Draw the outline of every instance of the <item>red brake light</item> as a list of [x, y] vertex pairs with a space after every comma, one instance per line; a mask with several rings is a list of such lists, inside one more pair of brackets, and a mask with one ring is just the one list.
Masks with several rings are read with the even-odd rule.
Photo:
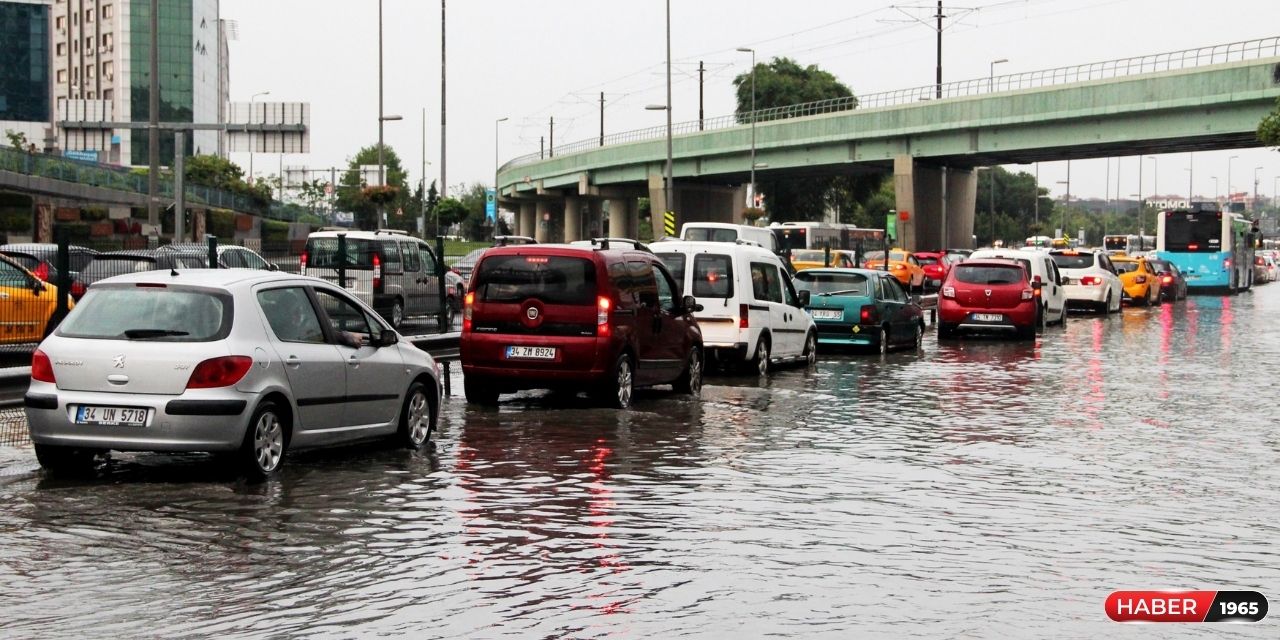
[[77, 280], [72, 282], [70, 292], [73, 297], [78, 299], [79, 297], [83, 296], [86, 291], [85, 285]]
[[301, 272], [305, 273], [305, 271], [307, 268], [308, 257], [306, 252], [303, 252], [300, 258], [300, 266]]
[[1224, 269], [1230, 268], [1231, 266], [1231, 261], [1229, 258], [1224, 260], [1223, 265]]
[[749, 329], [749, 305], [745, 304], [739, 304], [739, 329]]
[[1034, 297], [1041, 297], [1042, 295], [1042, 289], [1040, 288], [1034, 288], [1032, 289]]
[[473, 314], [474, 292], [468, 292], [464, 298], [463, 317], [462, 330], [464, 333], [472, 331], [472, 320]]
[[1090, 286], [1095, 286], [1100, 285], [1102, 281], [1100, 277], [1096, 276], [1083, 276], [1080, 281], [1081, 285]]
[[33, 380], [50, 383], [56, 383], [56, 381], [51, 362], [47, 355], [41, 350], [37, 349], [33, 354], [31, 368], [31, 376]]
[[1172, 283], [1173, 280], [1171, 276], [1165, 276], [1161, 279], [1164, 284], [1168, 284]]
[[609, 322], [609, 313], [612, 306], [611, 299], [605, 296], [599, 296], [597, 302], [597, 336], [602, 337], [606, 337], [610, 335], [611, 329]]
[[860, 311], [860, 322], [866, 324], [872, 324], [878, 322], [878, 315], [877, 310], [873, 307], [863, 306]]
[[372, 254], [372, 269], [373, 273], [372, 286], [375, 292], [380, 292], [382, 288], [382, 268], [380, 255], [377, 253]]
[[48, 263], [41, 262], [32, 273], [41, 281], [48, 282], [49, 270]]
[[545, 264], [549, 262], [549, 258], [544, 256], [531, 256], [526, 258], [526, 263], [537, 264]]
[[1193, 251], [1198, 249], [1198, 244], [1188, 244], [1187, 248], [1189, 249], [1187, 250]]
[[231, 386], [240, 381], [249, 371], [253, 363], [252, 357], [244, 356], [223, 356], [205, 360], [198, 364], [193, 371], [187, 384], [186, 389], [215, 388]]

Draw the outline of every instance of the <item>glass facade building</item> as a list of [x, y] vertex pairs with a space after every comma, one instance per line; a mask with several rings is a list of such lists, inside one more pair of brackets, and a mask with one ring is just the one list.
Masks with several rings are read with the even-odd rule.
[[50, 34], [49, 30], [50, 10], [48, 5], [0, 1], [0, 121], [48, 122], [50, 118]]
[[[193, 67], [193, 21], [192, 0], [160, 0], [159, 29], [160, 121], [165, 122], [193, 122], [194, 108]], [[149, 49], [150, 43], [150, 8], [147, 2], [134, 2], [131, 7], [129, 30], [131, 34], [129, 55], [134, 64], [129, 78], [130, 110], [134, 122], [148, 122], [150, 103]], [[146, 165], [149, 160], [148, 132], [144, 130], [131, 130], [132, 140], [129, 163], [135, 165]], [[172, 132], [161, 131], [160, 164], [171, 165], [174, 157], [174, 141]], [[192, 133], [187, 133], [185, 142], [187, 155], [191, 155], [194, 148]]]

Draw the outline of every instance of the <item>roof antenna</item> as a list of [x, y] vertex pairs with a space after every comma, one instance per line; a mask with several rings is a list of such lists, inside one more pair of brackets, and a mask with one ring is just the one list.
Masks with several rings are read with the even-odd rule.
[[169, 274], [173, 277], [175, 277], [179, 276], [179, 274], [176, 270], [176, 268], [171, 268], [171, 274]]

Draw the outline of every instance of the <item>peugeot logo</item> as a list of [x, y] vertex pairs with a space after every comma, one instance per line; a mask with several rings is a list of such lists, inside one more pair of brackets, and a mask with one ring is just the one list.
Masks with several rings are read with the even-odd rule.
[[125, 364], [125, 355], [121, 354], [114, 357], [112, 363], [114, 368], [124, 368]]
[[984, 291], [986, 296], [989, 297], [992, 295], [992, 291], [991, 289], [987, 289]]
[[526, 310], [526, 315], [529, 320], [536, 320], [539, 315], [539, 310], [535, 307], [531, 307]]

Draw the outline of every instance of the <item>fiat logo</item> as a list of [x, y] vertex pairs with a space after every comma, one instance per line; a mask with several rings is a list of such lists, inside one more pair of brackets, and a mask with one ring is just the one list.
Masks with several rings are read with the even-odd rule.
[[526, 310], [526, 315], [529, 320], [536, 320], [539, 315], [539, 310], [535, 307], [531, 307]]

